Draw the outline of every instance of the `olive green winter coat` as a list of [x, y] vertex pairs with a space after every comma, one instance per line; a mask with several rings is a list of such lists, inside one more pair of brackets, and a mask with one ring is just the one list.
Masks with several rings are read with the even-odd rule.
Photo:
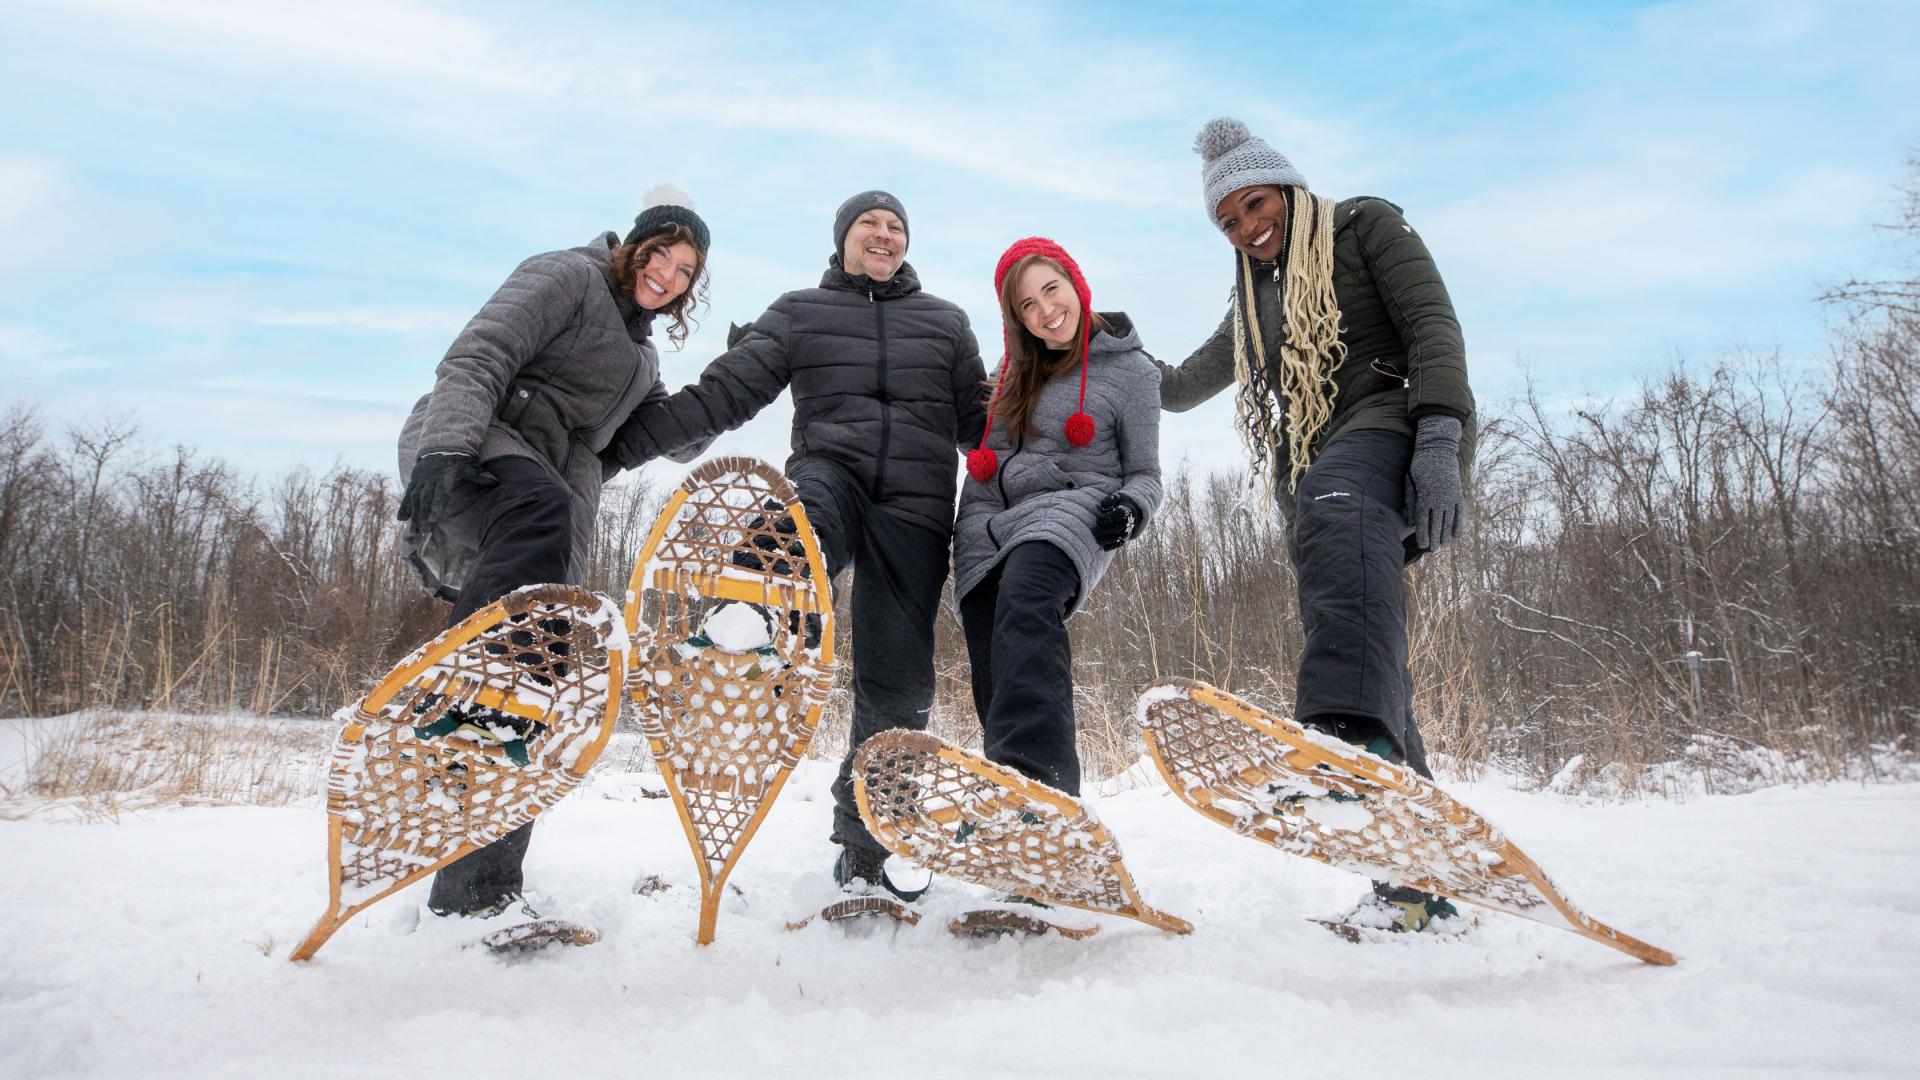
[[[1411, 437], [1418, 417], [1435, 412], [1453, 416], [1463, 422], [1461, 461], [1463, 477], [1470, 467], [1475, 443], [1475, 407], [1466, 372], [1463, 336], [1450, 298], [1429, 250], [1394, 203], [1365, 196], [1342, 201], [1335, 207], [1333, 283], [1341, 314], [1340, 340], [1347, 346], [1346, 358], [1333, 375], [1337, 390], [1330, 419], [1314, 443], [1314, 452], [1347, 432], [1366, 429], [1390, 430]], [[1162, 365], [1161, 400], [1167, 411], [1186, 411], [1234, 384], [1233, 304], [1213, 335], [1179, 366]], [[1258, 328], [1271, 367], [1270, 384], [1281, 385], [1277, 368], [1285, 333], [1277, 264], [1254, 263]], [[1275, 476], [1285, 479], [1292, 471], [1282, 431]], [[1284, 490], [1276, 492], [1283, 512], [1291, 515], [1294, 503]], [[1235, 253], [1236, 295], [1240, 284]]]

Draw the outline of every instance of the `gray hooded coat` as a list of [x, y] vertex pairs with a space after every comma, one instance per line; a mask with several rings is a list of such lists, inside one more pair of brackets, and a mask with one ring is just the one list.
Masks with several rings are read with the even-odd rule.
[[1113, 331], [1096, 333], [1090, 342], [1085, 411], [1096, 421], [1095, 439], [1086, 447], [1075, 447], [1066, 440], [1063, 427], [1079, 405], [1079, 369], [1056, 377], [1043, 388], [1032, 414], [1033, 431], [1011, 438], [998, 416], [985, 444], [998, 454], [999, 467], [986, 483], [964, 479], [954, 534], [954, 595], [956, 602], [982, 581], [1016, 544], [1044, 540], [1064, 552], [1079, 571], [1080, 588], [1070, 613], [1079, 611], [1116, 554], [1101, 549], [1091, 533], [1101, 500], [1113, 493], [1125, 494], [1142, 510], [1141, 528], [1158, 508], [1163, 495], [1158, 453], [1160, 372], [1124, 314], [1102, 313]]
[[[599, 457], [615, 431], [642, 402], [666, 397], [655, 346], [649, 338], [652, 314], [614, 290], [606, 266], [619, 237], [609, 231], [583, 247], [537, 255], [521, 263], [455, 339], [437, 369], [434, 389], [417, 403], [400, 433], [399, 470], [404, 484], [421, 453], [451, 450], [480, 458], [518, 457], [536, 461], [564, 483], [572, 494], [569, 579], [582, 574], [594, 529], [601, 486], [618, 470]], [[402, 551], [428, 591], [443, 599], [456, 601], [478, 549], [485, 499], [454, 508], [423, 533], [416, 521], [402, 535]], [[711, 439], [672, 448], [666, 455], [677, 461], [692, 461]]]

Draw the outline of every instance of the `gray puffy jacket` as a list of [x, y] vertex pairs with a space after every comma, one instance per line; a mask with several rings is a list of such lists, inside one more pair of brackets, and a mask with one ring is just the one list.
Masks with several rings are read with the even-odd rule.
[[984, 364], [963, 310], [923, 291], [910, 264], [884, 283], [846, 274], [834, 259], [818, 287], [783, 294], [706, 368], [697, 382], [638, 409], [620, 437], [625, 464], [636, 465], [687, 443], [740, 427], [791, 385], [794, 409], [788, 472], [808, 457], [833, 461], [857, 478], [871, 498], [946, 534], [952, 525], [958, 450], [978, 440], [984, 420]]
[[1064, 425], [1079, 405], [1079, 370], [1057, 376], [1043, 388], [1032, 414], [1034, 431], [1010, 440], [998, 416], [986, 444], [998, 454], [999, 468], [985, 484], [968, 477], [963, 484], [954, 536], [954, 595], [956, 602], [984, 579], [1017, 543], [1048, 541], [1067, 555], [1078, 569], [1081, 587], [1071, 610], [1079, 611], [1116, 554], [1100, 549], [1091, 532], [1102, 499], [1116, 492], [1127, 496], [1142, 510], [1141, 528], [1157, 509], [1163, 495], [1158, 454], [1160, 372], [1124, 314], [1102, 313], [1114, 330], [1095, 334], [1090, 344], [1085, 408], [1096, 424], [1096, 436], [1090, 445], [1077, 448], [1065, 440]]
[[[642, 401], [666, 397], [655, 347], [649, 338], [652, 315], [627, 296], [616, 295], [606, 269], [618, 237], [609, 231], [583, 247], [537, 255], [523, 262], [462, 330], [438, 366], [433, 390], [418, 402], [401, 430], [398, 468], [404, 484], [420, 453], [451, 450], [480, 458], [519, 457], [537, 462], [565, 484], [572, 494], [569, 579], [576, 581], [583, 570], [594, 530], [601, 485], [615, 471], [599, 457], [614, 432]], [[478, 547], [483, 508], [471, 503], [451, 510], [429, 533], [410, 526], [402, 535], [402, 551], [431, 594], [455, 601]], [[662, 451], [676, 460], [692, 460], [707, 444], [698, 441]]]

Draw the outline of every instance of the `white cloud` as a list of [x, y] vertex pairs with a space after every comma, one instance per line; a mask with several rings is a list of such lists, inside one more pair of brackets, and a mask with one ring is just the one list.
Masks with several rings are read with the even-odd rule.
[[254, 316], [254, 324], [268, 327], [359, 332], [405, 334], [427, 332], [455, 333], [466, 323], [470, 313], [444, 309], [408, 307], [356, 307], [354, 308], [293, 310], [283, 309], [263, 311]]
[[555, 86], [552, 71], [524, 56], [510, 55], [497, 34], [484, 23], [406, 0], [328, 0], [324, 2], [259, 3], [252, 0], [61, 0], [56, 6], [64, 11], [85, 10], [98, 18], [94, 26], [127, 26], [155, 45], [157, 32], [174, 31], [164, 45], [211, 55], [259, 60], [270, 57], [374, 69], [437, 80], [483, 84], [524, 93], [550, 93]]
[[15, 361], [37, 359], [72, 352], [74, 343], [62, 336], [39, 326], [21, 323], [0, 323], [0, 359]]
[[44, 158], [21, 156], [0, 157], [0, 236], [27, 220], [54, 201], [64, 186], [61, 172], [57, 165]]

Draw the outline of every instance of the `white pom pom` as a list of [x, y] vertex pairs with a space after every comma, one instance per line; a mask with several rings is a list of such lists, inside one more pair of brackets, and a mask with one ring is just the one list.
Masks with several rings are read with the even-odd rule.
[[1196, 137], [1193, 150], [1209, 162], [1235, 149], [1253, 137], [1245, 124], [1235, 119], [1223, 117], [1208, 121]]
[[663, 182], [654, 185], [648, 189], [643, 197], [643, 210], [657, 206], [672, 205], [695, 209], [693, 198], [671, 182]]

